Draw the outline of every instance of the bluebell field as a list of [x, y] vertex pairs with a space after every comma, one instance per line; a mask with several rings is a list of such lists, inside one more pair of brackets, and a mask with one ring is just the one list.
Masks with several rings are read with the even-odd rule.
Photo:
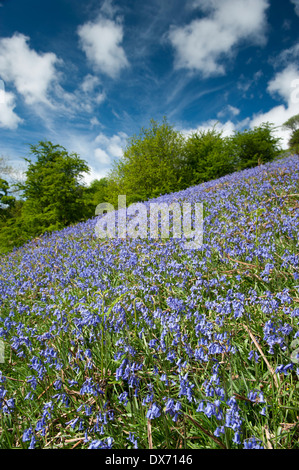
[[96, 218], [34, 240], [0, 259], [0, 339], [4, 353], [0, 366], [0, 448], [167, 449], [237, 449], [298, 448], [299, 304], [298, 240], [299, 220], [299, 156], [290, 156], [256, 168], [243, 171], [172, 194], [159, 197], [154, 202], [202, 202], [204, 209], [204, 228], [203, 245], [196, 249], [186, 250], [183, 239], [98, 239], [95, 232]]

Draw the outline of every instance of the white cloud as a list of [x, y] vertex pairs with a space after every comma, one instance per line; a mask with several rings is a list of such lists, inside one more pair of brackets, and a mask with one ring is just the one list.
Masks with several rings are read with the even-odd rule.
[[[282, 125], [291, 117], [299, 113], [299, 67], [294, 64], [289, 64], [282, 70], [276, 73], [274, 77], [268, 82], [267, 91], [274, 98], [284, 102], [284, 104], [280, 104], [270, 109], [264, 113], [255, 113], [252, 117], [248, 117], [234, 124], [230, 119], [225, 122], [220, 122], [212, 119], [201, 124], [195, 129], [186, 129], [182, 131], [186, 136], [193, 132], [210, 130], [215, 126], [215, 131], [222, 131], [224, 136], [230, 136], [236, 131], [241, 131], [245, 128], [250, 129], [268, 122], [274, 125], [273, 134], [281, 139], [280, 144], [283, 149], [287, 149], [291, 132], [282, 128]], [[226, 115], [225, 111], [229, 110], [236, 115], [238, 110], [229, 104], [227, 108], [219, 112], [217, 117], [223, 117]]]
[[[81, 158], [86, 161], [90, 169], [90, 173], [84, 175], [84, 181], [88, 184], [95, 179], [99, 179], [107, 175], [112, 167], [112, 161], [120, 157], [123, 153], [123, 148], [125, 147], [128, 137], [123, 131], [109, 137], [103, 133], [99, 133], [93, 140], [90, 136], [80, 132], [76, 133], [72, 130], [68, 131], [64, 131], [54, 137], [57, 141], [71, 152], [75, 152], [79, 154]], [[95, 116], [92, 120], [95, 125], [99, 123]]]
[[15, 96], [13, 93], [5, 91], [3, 94], [3, 98], [0, 102], [0, 127], [7, 128], [12, 130], [16, 129], [23, 120], [14, 112], [15, 104]]
[[12, 37], [0, 39], [0, 64], [1, 76], [5, 81], [14, 85], [17, 91], [24, 99], [26, 103], [30, 105], [38, 103], [49, 104], [48, 93], [50, 87], [57, 79], [57, 71], [55, 67], [60, 61], [54, 53], [38, 53], [34, 50], [30, 48], [28, 44], [29, 38], [23, 34], [15, 33]]
[[227, 105], [225, 108], [218, 112], [217, 117], [219, 117], [220, 118], [225, 116], [228, 115], [236, 116], [240, 114], [240, 110], [237, 108], [231, 105]]
[[106, 95], [104, 91], [99, 92], [97, 89], [101, 84], [101, 83], [98, 77], [90, 74], [89, 74], [84, 77], [83, 83], [82, 81], [81, 88], [82, 90], [86, 96], [82, 97], [82, 102], [88, 102], [89, 104], [90, 109], [94, 108], [92, 107], [92, 101], [98, 105], [102, 103], [106, 98]]
[[297, 61], [299, 56], [299, 42], [298, 42], [288, 49], [283, 50], [277, 57], [277, 59], [273, 61], [277, 66], [281, 66], [281, 64], [287, 64], [294, 61]]
[[[0, 64], [1, 78], [7, 83], [12, 84], [15, 88], [17, 93], [23, 97], [26, 104], [33, 107], [34, 111], [40, 118], [48, 129], [52, 129], [54, 125], [57, 113], [68, 116], [75, 117], [80, 112], [93, 113], [95, 106], [99, 105], [105, 100], [106, 96], [100, 85], [101, 85], [99, 78], [93, 75], [89, 74], [85, 76], [82, 82], [74, 92], [68, 92], [60, 85], [59, 80], [61, 75], [56, 66], [63, 62], [53, 53], [38, 53], [29, 47], [29, 38], [16, 32], [12, 37], [0, 39]], [[6, 108], [6, 122], [11, 126], [19, 122], [13, 113], [11, 108]], [[2, 116], [2, 124], [4, 119]]]
[[93, 126], [91, 127], [98, 126], [100, 125], [99, 119], [98, 121], [97, 117], [93, 116], [90, 121], [90, 124]]
[[111, 137], [107, 137], [105, 134], [101, 133], [96, 137], [95, 142], [98, 145], [105, 148], [106, 152], [110, 155], [111, 160], [115, 158], [119, 158], [122, 156], [124, 147], [125, 147], [128, 138], [127, 134], [126, 134], [122, 132], [118, 132], [120, 133], [116, 134]]
[[176, 67], [200, 71], [206, 77], [213, 75], [220, 75], [225, 73], [225, 67], [222, 60], [225, 57], [230, 57], [235, 51], [235, 47], [242, 42], [247, 40], [254, 44], [262, 45], [265, 44], [266, 19], [266, 10], [269, 5], [268, 0], [202, 0], [194, 3], [194, 6], [197, 6], [208, 15], [202, 18], [193, 20], [190, 24], [182, 27], [172, 27], [169, 32], [169, 39], [176, 52]]
[[94, 152], [95, 157], [97, 161], [101, 164], [105, 165], [110, 164], [110, 158], [106, 151], [100, 148], [96, 148]]
[[100, 84], [100, 81], [98, 77], [90, 74], [89, 74], [85, 76], [81, 85], [83, 92], [88, 93], [93, 92], [96, 87]]
[[216, 132], [221, 132], [223, 137], [227, 137], [232, 135], [237, 128], [238, 126], [231, 121], [229, 120], [223, 123], [217, 120], [213, 119], [207, 121], [202, 123], [195, 128], [189, 129], [185, 129], [181, 130], [182, 134], [186, 136], [186, 137], [196, 132], [206, 132], [213, 129], [214, 128]]
[[299, 78], [299, 71], [298, 67], [294, 64], [289, 64], [285, 69], [278, 73], [276, 75], [268, 84], [267, 91], [271, 94], [275, 96], [276, 95], [280, 96], [288, 105], [291, 105], [293, 88], [292, 84]]
[[299, 16], [299, 0], [290, 0], [292, 4], [293, 3], [295, 6], [295, 11], [298, 16]]
[[95, 22], [89, 21], [78, 28], [78, 33], [80, 40], [80, 45], [90, 63], [94, 70], [102, 72], [113, 78], [117, 76], [121, 69], [128, 66], [128, 61], [121, 45], [123, 38], [123, 27], [120, 21], [107, 18], [100, 14]]
[[93, 181], [96, 179], [99, 180], [107, 176], [108, 172], [108, 170], [97, 170], [92, 167], [89, 174], [84, 175], [84, 182], [88, 185]]

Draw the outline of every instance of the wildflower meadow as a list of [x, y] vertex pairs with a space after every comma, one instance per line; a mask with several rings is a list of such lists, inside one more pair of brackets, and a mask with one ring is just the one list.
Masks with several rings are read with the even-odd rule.
[[98, 217], [34, 239], [0, 259], [0, 449], [298, 449], [299, 435], [299, 269], [298, 237], [299, 225], [299, 156], [293, 155], [157, 198], [151, 202], [203, 204], [203, 244], [195, 248], [187, 249], [183, 238], [137, 237], [98, 239], [95, 228]]

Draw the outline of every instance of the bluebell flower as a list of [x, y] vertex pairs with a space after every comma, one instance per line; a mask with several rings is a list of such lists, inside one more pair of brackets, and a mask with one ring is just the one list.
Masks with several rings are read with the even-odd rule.
[[259, 354], [255, 351], [251, 350], [248, 355], [248, 359], [250, 360], [254, 359], [257, 364], [259, 361]]
[[6, 377], [4, 376], [2, 371], [0, 371], [0, 383], [2, 383], [6, 381]]
[[203, 412], [204, 410], [204, 405], [205, 405], [204, 401], [201, 401], [198, 406], [196, 411], [199, 412]]
[[282, 373], [285, 375], [288, 375], [291, 369], [292, 371], [294, 367], [294, 364], [292, 363], [290, 363], [286, 365], [280, 365], [276, 368], [275, 373], [279, 374]]
[[129, 438], [128, 436], [127, 440], [132, 443], [135, 449], [138, 449], [138, 444], [136, 436], [135, 438], [135, 433], [129, 432]]
[[225, 432], [224, 426], [218, 426], [214, 432], [213, 434], [217, 437], [221, 437], [219, 436]]
[[243, 444], [243, 448], [246, 449], [264, 449], [264, 448], [261, 441], [255, 438], [256, 437], [251, 437], [251, 438], [244, 440]]
[[241, 444], [240, 434], [237, 430], [234, 435], [233, 442], [237, 444]]
[[126, 405], [128, 402], [128, 392], [124, 391], [126, 392], [122, 392], [119, 396], [118, 399], [120, 403], [123, 403], [126, 407]]
[[260, 412], [261, 415], [266, 416], [266, 407], [263, 407], [261, 411]]
[[36, 390], [37, 384], [37, 380], [35, 376], [29, 376], [31, 377], [27, 377], [27, 384], [28, 382], [31, 386], [33, 390]]
[[65, 426], [69, 425], [73, 428], [71, 429], [74, 429], [76, 425], [80, 418], [78, 417], [76, 417], [65, 423], [67, 425]]
[[146, 417], [149, 419], [153, 419], [159, 417], [161, 415], [161, 411], [159, 406], [154, 402], [147, 412]]
[[36, 431], [41, 433], [41, 435], [45, 436], [46, 430], [46, 422], [45, 418], [42, 418], [38, 420], [36, 425], [35, 430]]
[[79, 383], [75, 380], [69, 380], [68, 382], [70, 387], [71, 387], [78, 384]]
[[23, 442], [25, 442], [31, 440], [32, 433], [33, 435], [32, 429], [30, 426], [28, 429], [24, 430], [22, 438]]
[[9, 414], [14, 410], [15, 406], [15, 402], [14, 398], [10, 398], [5, 401], [5, 405], [2, 407], [2, 411], [5, 413]]
[[61, 379], [57, 379], [53, 384], [53, 387], [57, 390], [61, 389], [62, 385], [62, 383]]
[[30, 441], [29, 448], [29, 449], [33, 449], [35, 448], [36, 440], [35, 435], [33, 434]]
[[209, 418], [214, 415], [216, 414], [216, 408], [214, 404], [210, 402], [207, 402], [206, 406], [203, 411], [204, 411], [205, 415]]
[[113, 444], [113, 438], [109, 437], [107, 439], [101, 440], [93, 440], [90, 444], [88, 448], [89, 449], [111, 449]]

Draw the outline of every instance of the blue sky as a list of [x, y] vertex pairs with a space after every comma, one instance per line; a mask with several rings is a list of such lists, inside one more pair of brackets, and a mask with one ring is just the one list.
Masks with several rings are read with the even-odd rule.
[[0, 0], [0, 155], [7, 156], [14, 165], [23, 168], [22, 157], [28, 157], [29, 145], [46, 139], [63, 146], [70, 152], [77, 152], [90, 166], [91, 172], [86, 181], [105, 176], [109, 172], [113, 161], [121, 156], [128, 138], [148, 125], [151, 118], [161, 122], [165, 115], [169, 123], [184, 133], [211, 128], [218, 121], [217, 127], [225, 135], [266, 122], [276, 124], [278, 135], [282, 137], [282, 146], [286, 147], [289, 134], [278, 127], [290, 117], [299, 112], [299, 0], [151, 0], [144, 2], [137, 0], [30, 0]]

